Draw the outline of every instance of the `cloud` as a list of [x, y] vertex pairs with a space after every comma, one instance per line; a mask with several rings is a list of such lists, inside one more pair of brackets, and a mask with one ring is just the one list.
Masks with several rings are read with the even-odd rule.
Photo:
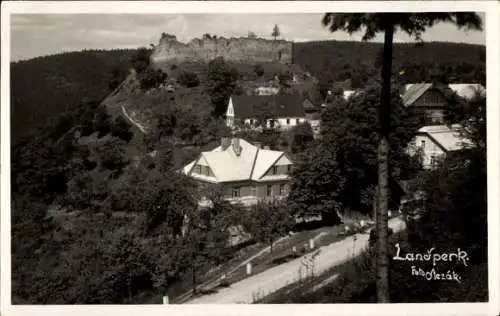
[[[320, 40], [361, 40], [362, 34], [358, 33], [350, 35], [344, 32], [331, 33], [321, 25], [322, 14], [317, 13], [297, 14], [243, 14], [238, 14], [26, 14], [22, 15], [16, 14], [11, 16], [11, 59], [16, 60], [56, 53], [72, 48], [76, 50], [87, 49], [104, 49], [146, 46], [157, 42], [162, 32], [173, 34], [180, 40], [185, 42], [206, 33], [227, 37], [246, 36], [250, 30], [260, 37], [270, 38], [273, 27], [276, 23], [280, 29], [283, 38], [297, 41]], [[427, 31], [423, 37], [424, 41], [447, 41], [485, 44], [484, 32], [467, 32], [456, 29], [452, 24], [439, 24]], [[411, 41], [410, 37], [402, 33], [396, 33], [394, 41], [403, 42]], [[382, 34], [378, 34], [374, 40], [379, 42], [383, 40]]]

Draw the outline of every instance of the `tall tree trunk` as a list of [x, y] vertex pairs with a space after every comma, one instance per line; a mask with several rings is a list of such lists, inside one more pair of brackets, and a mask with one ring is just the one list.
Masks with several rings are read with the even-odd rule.
[[197, 293], [196, 284], [196, 268], [195, 255], [193, 254], [191, 259], [192, 259], [192, 288], [193, 293]]
[[380, 143], [378, 149], [378, 169], [379, 174], [378, 185], [378, 213], [376, 217], [377, 243], [377, 259], [376, 263], [377, 271], [376, 281], [377, 295], [377, 300], [380, 304], [389, 302], [389, 268], [388, 245], [388, 199], [389, 195], [388, 188], [389, 168], [388, 164], [389, 148], [388, 138], [390, 129], [391, 88], [392, 54], [394, 27], [388, 14], [385, 27], [382, 72], [382, 86], [381, 101], [379, 111], [379, 118], [381, 126], [381, 134]]
[[196, 270], [193, 265], [192, 272], [192, 283], [193, 293], [196, 293], [197, 292], [196, 285]]
[[378, 201], [379, 193], [378, 186], [375, 187], [373, 202], [373, 209], [372, 218], [374, 222], [376, 222], [378, 205]]

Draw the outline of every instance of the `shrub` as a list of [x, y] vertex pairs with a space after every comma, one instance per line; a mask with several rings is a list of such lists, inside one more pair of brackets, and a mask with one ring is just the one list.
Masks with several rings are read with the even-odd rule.
[[255, 65], [254, 67], [254, 71], [256, 75], [260, 77], [264, 75], [264, 68], [260, 65]]
[[199, 86], [200, 81], [199, 80], [198, 76], [194, 73], [189, 72], [185, 72], [178, 76], [178, 83], [186, 87], [190, 88]]
[[154, 69], [150, 67], [148, 67], [143, 71], [137, 74], [137, 79], [138, 79], [140, 83], [141, 89], [145, 90], [148, 89], [155, 88], [161, 85], [167, 78], [167, 74], [160, 69]]
[[133, 134], [130, 130], [130, 129], [132, 125], [122, 117], [118, 116], [114, 121], [112, 127], [112, 135], [121, 139], [125, 141], [126, 142], [130, 142], [133, 136]]

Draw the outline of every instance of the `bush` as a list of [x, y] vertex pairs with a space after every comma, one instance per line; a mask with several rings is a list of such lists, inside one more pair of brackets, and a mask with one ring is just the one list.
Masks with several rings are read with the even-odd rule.
[[149, 49], [142, 47], [144, 48], [139, 48], [135, 54], [131, 57], [131, 62], [132, 66], [135, 70], [137, 73], [141, 73], [145, 71], [149, 68], [150, 64], [150, 58], [151, 52]]
[[260, 65], [255, 65], [254, 67], [254, 71], [256, 75], [260, 77], [264, 75], [264, 68]]
[[178, 76], [178, 83], [186, 87], [190, 88], [199, 86], [200, 81], [199, 80], [198, 76], [194, 73], [189, 72], [185, 72]]
[[114, 121], [112, 127], [112, 135], [121, 139], [128, 143], [133, 137], [133, 133], [129, 130], [132, 126], [132, 124], [130, 123], [121, 116], [118, 116]]
[[148, 67], [143, 71], [137, 74], [137, 79], [138, 79], [140, 83], [141, 89], [145, 90], [147, 89], [156, 88], [159, 86], [163, 83], [164, 83], [167, 78], [167, 74], [160, 69], [154, 69], [150, 67]]

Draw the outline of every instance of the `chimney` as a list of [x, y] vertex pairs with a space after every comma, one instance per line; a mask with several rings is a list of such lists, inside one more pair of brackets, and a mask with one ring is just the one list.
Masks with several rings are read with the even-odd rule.
[[241, 149], [240, 142], [239, 138], [235, 137], [232, 140], [233, 151], [234, 151], [237, 156], [239, 156], [241, 152]]
[[221, 148], [223, 151], [227, 149], [231, 144], [231, 138], [229, 137], [222, 137], [221, 140]]
[[254, 141], [254, 146], [260, 149], [262, 148], [262, 143], [257, 141], [255, 143]]

